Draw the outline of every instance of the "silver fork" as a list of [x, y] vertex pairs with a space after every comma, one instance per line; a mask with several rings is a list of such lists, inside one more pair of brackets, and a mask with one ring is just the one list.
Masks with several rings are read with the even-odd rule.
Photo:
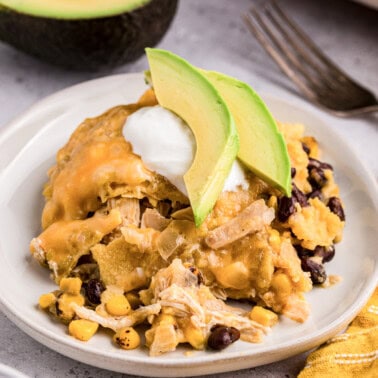
[[242, 16], [246, 25], [269, 54], [283, 71], [299, 88], [302, 93], [312, 102], [335, 115], [342, 117], [349, 117], [378, 111], [378, 101], [371, 92], [356, 82], [327, 57], [321, 51], [312, 41], [278, 6], [275, 1], [265, 1], [259, 6], [255, 7]]

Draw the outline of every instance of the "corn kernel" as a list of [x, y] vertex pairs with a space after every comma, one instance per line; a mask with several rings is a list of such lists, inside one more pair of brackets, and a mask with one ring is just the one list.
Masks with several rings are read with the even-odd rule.
[[101, 303], [105, 303], [104, 304], [109, 301], [109, 299], [116, 295], [123, 295], [124, 291], [119, 287], [112, 285], [107, 285], [106, 288], [106, 290], [101, 293]]
[[82, 319], [78, 319], [80, 320], [75, 320], [71, 321], [68, 328], [69, 334], [79, 340], [83, 341], [87, 341], [97, 332], [98, 328], [98, 324], [94, 322], [88, 320]]
[[127, 299], [124, 295], [116, 295], [112, 297], [111, 297], [105, 305], [106, 309], [106, 310], [110, 315], [117, 316], [123, 316], [127, 315], [131, 311], [131, 307]]
[[80, 295], [72, 295], [67, 293], [63, 293], [60, 297], [58, 303], [59, 301], [59, 309], [61, 313], [62, 314], [58, 314], [60, 318], [64, 319], [65, 320], [71, 320], [75, 314], [75, 313], [71, 306], [72, 303], [75, 303], [80, 306], [84, 306], [85, 300], [83, 296], [79, 294]]
[[216, 276], [217, 280], [222, 286], [226, 288], [241, 289], [248, 287], [249, 281], [249, 271], [245, 264], [241, 261], [237, 261], [224, 267]]
[[56, 298], [54, 294], [52, 293], [48, 293], [40, 296], [39, 301], [39, 305], [42, 309], [46, 309], [56, 302]]
[[186, 340], [189, 344], [196, 349], [203, 349], [205, 345], [205, 338], [201, 330], [200, 329], [195, 327], [191, 322], [187, 322], [187, 323], [183, 328], [184, 335]]
[[271, 229], [269, 233], [269, 243], [272, 247], [273, 249], [278, 250], [280, 249], [281, 241], [280, 235], [278, 231], [274, 229]]
[[255, 306], [251, 311], [249, 314], [250, 319], [267, 327], [271, 327], [277, 323], [278, 321], [278, 315], [273, 312], [260, 306]]
[[131, 327], [126, 327], [117, 331], [113, 337], [113, 341], [117, 344], [123, 349], [129, 350], [137, 348], [140, 344], [140, 338], [139, 334], [135, 331], [135, 329]]
[[270, 207], [276, 209], [277, 207], [277, 198], [276, 196], [272, 196], [268, 199], [267, 203], [268, 207]]
[[272, 287], [278, 296], [283, 297], [290, 295], [292, 290], [292, 286], [290, 280], [286, 274], [282, 273], [276, 273], [273, 278], [271, 283]]
[[60, 282], [60, 289], [65, 292], [73, 295], [77, 295], [80, 294], [82, 283], [81, 279], [77, 277], [72, 277], [74, 278], [63, 278]]

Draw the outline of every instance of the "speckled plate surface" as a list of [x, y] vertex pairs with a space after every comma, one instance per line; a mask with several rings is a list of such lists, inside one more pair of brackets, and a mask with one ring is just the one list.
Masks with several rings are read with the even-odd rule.
[[271, 96], [264, 97], [274, 116], [283, 121], [304, 123], [308, 134], [316, 136], [324, 153], [323, 158], [334, 166], [346, 210], [347, 222], [343, 241], [338, 245], [335, 259], [326, 266], [329, 273], [343, 276], [342, 282], [328, 289], [315, 288], [307, 297], [312, 309], [311, 316], [305, 324], [299, 324], [283, 318], [261, 344], [250, 344], [239, 341], [222, 352], [196, 351], [186, 353], [189, 349], [181, 348], [172, 353], [153, 358], [149, 357], [146, 349], [123, 351], [112, 345], [110, 336], [105, 331], [97, 333], [88, 343], [80, 342], [67, 335], [66, 327], [55, 322], [36, 307], [40, 294], [56, 289], [47, 270], [39, 266], [29, 255], [28, 246], [30, 239], [40, 232], [40, 216], [43, 205], [41, 191], [46, 178], [46, 171], [54, 162], [55, 153], [68, 139], [71, 133], [84, 118], [94, 116], [117, 104], [133, 102], [146, 90], [142, 74], [126, 74], [90, 81], [64, 90], [38, 103], [6, 127], [0, 135], [0, 304], [3, 311], [15, 324], [32, 337], [48, 347], [67, 356], [95, 366], [125, 373], [147, 376], [173, 377], [201, 375], [236, 370], [260, 365], [283, 359], [309, 349], [320, 344], [344, 329], [362, 307], [376, 286], [378, 273], [376, 248], [378, 244], [377, 195], [376, 183], [351, 150], [324, 122], [305, 109]]

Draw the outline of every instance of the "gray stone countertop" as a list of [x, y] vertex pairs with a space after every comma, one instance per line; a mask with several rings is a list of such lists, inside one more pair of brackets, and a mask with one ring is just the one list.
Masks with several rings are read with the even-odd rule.
[[[258, 92], [272, 94], [299, 102], [315, 113], [323, 113], [314, 107], [304, 102], [294, 86], [279, 70], [242, 24], [240, 14], [255, 2], [244, 0], [181, 0], [177, 15], [169, 31], [159, 45], [183, 56], [196, 65], [230, 74], [251, 84]], [[353, 77], [378, 94], [378, 11], [347, 0], [283, 0], [279, 2], [307, 32], [320, 47]], [[111, 74], [143, 71], [147, 66], [145, 57], [111, 71], [101, 73], [71, 72], [40, 62], [0, 42], [0, 128], [40, 99], [68, 86], [94, 78]], [[63, 356], [45, 347], [22, 332], [0, 312], [0, 362], [17, 369], [30, 377], [128, 377], [123, 375], [89, 366]], [[375, 177], [378, 178], [378, 115], [352, 119], [339, 119], [329, 115], [321, 114], [331, 128], [348, 142]], [[245, 370], [215, 375], [210, 377], [295, 377], [304, 366], [306, 353], [282, 361]]]

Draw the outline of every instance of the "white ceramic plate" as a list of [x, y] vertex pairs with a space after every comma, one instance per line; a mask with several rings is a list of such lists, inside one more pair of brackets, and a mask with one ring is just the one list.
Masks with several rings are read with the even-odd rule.
[[68, 140], [71, 133], [84, 118], [97, 115], [114, 105], [136, 101], [146, 88], [141, 73], [109, 77], [84, 83], [67, 89], [41, 101], [7, 127], [0, 136], [0, 302], [5, 313], [13, 322], [28, 334], [45, 345], [67, 356], [99, 367], [126, 373], [148, 376], [193, 376], [241, 369], [268, 363], [289, 357], [318, 345], [342, 330], [358, 312], [374, 289], [377, 281], [377, 193], [374, 181], [345, 143], [332, 133], [322, 121], [300, 108], [271, 97], [265, 98], [274, 115], [282, 121], [301, 122], [306, 123], [308, 133], [316, 136], [324, 150], [324, 159], [334, 165], [346, 211], [347, 223], [343, 242], [337, 246], [336, 258], [326, 266], [330, 274], [339, 274], [344, 278], [342, 282], [328, 289], [314, 289], [307, 297], [312, 307], [312, 315], [305, 324], [298, 324], [284, 318], [262, 344], [250, 344], [239, 341], [222, 352], [193, 352], [185, 355], [185, 349], [181, 348], [175, 352], [154, 358], [148, 357], [147, 350], [123, 351], [113, 346], [110, 337], [103, 331], [86, 343], [80, 342], [67, 335], [65, 327], [53, 321], [36, 306], [40, 294], [55, 290], [55, 285], [49, 280], [49, 271], [39, 266], [29, 255], [28, 248], [29, 240], [40, 232], [40, 216], [43, 205], [41, 193], [47, 170], [54, 161], [55, 152]]

